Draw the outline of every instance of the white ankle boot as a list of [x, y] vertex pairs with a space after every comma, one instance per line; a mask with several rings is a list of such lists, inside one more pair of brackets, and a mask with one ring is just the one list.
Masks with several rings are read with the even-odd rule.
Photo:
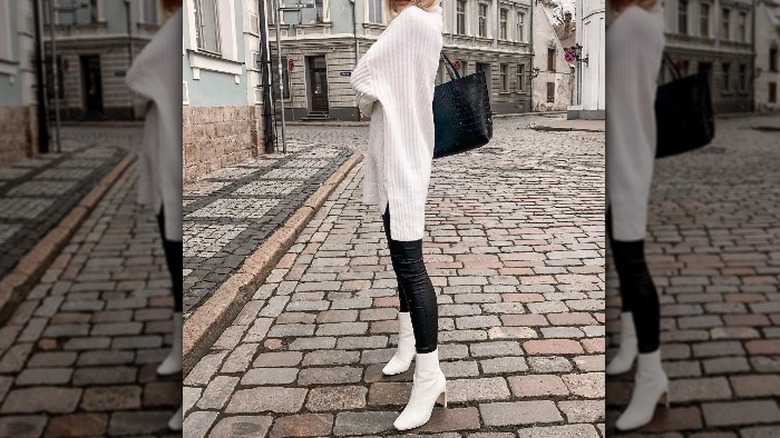
[[408, 312], [398, 312], [399, 325], [398, 344], [397, 349], [395, 354], [382, 370], [383, 374], [388, 376], [400, 374], [408, 370], [416, 352], [415, 347], [415, 341], [410, 313]]
[[171, 431], [181, 431], [183, 427], [183, 417], [182, 406], [180, 406], [176, 413], [172, 416], [168, 423], [168, 426]]
[[161, 376], [166, 376], [178, 373], [182, 370], [182, 312], [175, 312], [173, 315], [174, 330], [172, 347], [170, 353], [157, 369], [157, 374]]
[[446, 379], [439, 366], [438, 349], [432, 352], [416, 355], [416, 366], [414, 374], [412, 390], [408, 404], [394, 423], [395, 428], [402, 431], [415, 428], [424, 425], [430, 419], [435, 403], [440, 402], [445, 407], [447, 406], [446, 391]]
[[669, 382], [661, 364], [660, 349], [650, 353], [638, 354], [638, 363], [634, 386], [630, 403], [626, 409], [616, 422], [616, 428], [621, 431], [633, 430], [642, 427], [652, 420], [657, 403], [663, 398], [667, 409], [669, 405]]
[[624, 373], [630, 370], [635, 359], [638, 353], [638, 344], [632, 312], [623, 312], [621, 315], [621, 326], [620, 343], [618, 352], [606, 367], [606, 375], [616, 375]]

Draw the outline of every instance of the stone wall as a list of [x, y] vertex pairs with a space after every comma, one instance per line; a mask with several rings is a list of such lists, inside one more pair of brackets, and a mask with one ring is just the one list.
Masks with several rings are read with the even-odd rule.
[[183, 110], [183, 140], [184, 182], [191, 182], [212, 172], [247, 160], [257, 156], [264, 150], [262, 135], [262, 106], [212, 107], [193, 107], [184, 105]]
[[32, 156], [37, 148], [37, 129], [35, 113], [35, 107], [31, 106], [15, 106], [13, 107], [0, 107], [0, 166], [6, 166], [24, 158]]

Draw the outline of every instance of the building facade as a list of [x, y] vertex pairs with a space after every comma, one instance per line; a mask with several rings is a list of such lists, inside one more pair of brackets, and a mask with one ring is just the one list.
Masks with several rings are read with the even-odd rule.
[[579, 52], [575, 61], [575, 87], [573, 103], [568, 112], [568, 119], [604, 119], [606, 107], [606, 82], [605, 73], [606, 65], [605, 50], [606, 12], [604, 0], [578, 0], [576, 8], [577, 12], [576, 23], [576, 42]]
[[756, 70], [755, 93], [755, 110], [760, 112], [767, 111], [780, 111], [780, 3], [776, 0], [758, 0], [756, 11]]
[[[360, 119], [354, 92], [349, 85], [350, 74], [360, 56], [366, 52], [385, 27], [381, 0], [315, 0], [298, 11], [287, 11], [280, 14], [280, 41], [282, 55], [284, 102], [289, 120], [325, 118], [347, 120]], [[531, 111], [531, 85], [532, 66], [531, 57], [531, 2], [510, 0], [443, 0], [442, 5], [444, 12], [444, 50], [462, 75], [485, 70], [489, 84], [493, 111], [498, 113]], [[275, 13], [272, 2], [267, 3], [268, 31], [274, 67], [271, 71], [276, 72], [277, 46], [275, 35]], [[440, 82], [449, 80], [443, 65], [436, 80]]]
[[38, 142], [35, 87], [36, 79], [33, 53], [35, 47], [33, 9], [30, 1], [0, 0], [0, 167], [36, 154]]
[[532, 111], [538, 112], [551, 111], [564, 111], [571, 105], [572, 99], [574, 71], [574, 65], [564, 58], [566, 48], [563, 43], [573, 31], [572, 17], [570, 13], [556, 20], [552, 2], [542, 1], [535, 5], [534, 10], [533, 38], [534, 54], [533, 63], [534, 67]]
[[[47, 58], [47, 91], [50, 99], [55, 98], [54, 76], [52, 69], [53, 51], [56, 46], [57, 86], [56, 97], [59, 101], [62, 120], [126, 120], [135, 118], [131, 95], [124, 83], [124, 77], [133, 59], [151, 39], [159, 28], [165, 17], [158, 0], [52, 0], [51, 8], [48, 1], [42, 2], [45, 27], [44, 36]], [[52, 21], [55, 29], [55, 44], [52, 44]]]
[[260, 0], [185, 0], [183, 7], [183, 43], [182, 60], [183, 100], [183, 152], [185, 181], [191, 181], [203, 175], [257, 156], [263, 148], [262, 90], [259, 71], [261, 42], [258, 12], [265, 6]]
[[[754, 42], [752, 0], [666, 0], [665, 5], [666, 33], [667, 52], [684, 75], [705, 72], [709, 75], [713, 107], [716, 113], [753, 111], [753, 93], [756, 74], [753, 59], [753, 40]], [[669, 79], [669, 73], [665, 68], [662, 72], [662, 79]]]

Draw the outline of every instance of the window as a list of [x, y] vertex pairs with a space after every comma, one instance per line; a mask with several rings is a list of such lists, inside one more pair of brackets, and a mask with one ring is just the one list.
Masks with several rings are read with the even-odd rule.
[[722, 65], [723, 75], [723, 92], [731, 92], [731, 63], [725, 63]]
[[509, 90], [508, 79], [508, 64], [501, 64], [500, 67], [500, 83], [501, 91], [504, 92], [508, 92]]
[[704, 37], [710, 36], [710, 5], [706, 3], [702, 3], [700, 13], [700, 35]]
[[742, 92], [746, 92], [747, 90], [747, 65], [745, 64], [739, 64], [739, 70], [738, 74], [739, 74], [738, 78], [739, 84], [739, 91]]
[[488, 5], [484, 3], [480, 3], [478, 6], [478, 35], [481, 37], [487, 37], [487, 17]]
[[555, 101], [555, 83], [553, 82], [547, 82], [547, 102], [550, 103], [554, 103]]
[[550, 71], [555, 71], [555, 64], [556, 50], [553, 48], [548, 48], [548, 57], [547, 70]]
[[7, 2], [13, 0], [0, 0], [0, 11], [4, 11], [0, 15], [0, 60], [13, 60], [13, 56], [12, 41], [14, 41], [16, 36], [11, 34], [10, 17], [5, 12], [8, 8]]
[[457, 27], [456, 32], [459, 34], [466, 34], [466, 0], [458, 0], [457, 3], [457, 18], [456, 16], [457, 24], [456, 22]]
[[157, 6], [158, 0], [144, 0], [144, 22], [149, 23], [157, 23]]
[[[282, 73], [283, 93], [284, 99], [290, 99], [290, 93], [289, 66], [288, 58], [284, 57], [281, 59], [282, 65]], [[278, 66], [277, 61], [278, 59], [275, 55], [272, 59], [272, 88], [273, 98], [278, 101], [279, 98]]]
[[491, 84], [491, 79], [490, 75], [491, 71], [491, 67], [489, 63], [476, 63], [476, 72], [484, 72], [486, 79], [488, 90], [490, 93], [492, 82]]
[[518, 12], [517, 17], [517, 41], [525, 41], [524, 26], [524, 24], [525, 12]]
[[507, 39], [507, 29], [508, 13], [508, 9], [501, 9], [500, 12], [499, 34], [499, 38], [505, 40]]
[[369, 0], [369, 17], [368, 19], [370, 23], [374, 23], [381, 24], [382, 22], [382, 0]]
[[728, 8], [722, 8], [721, 38], [725, 40], [730, 40], [730, 16], [731, 10]]
[[526, 81], [525, 74], [525, 65], [523, 64], [518, 64], [517, 67], [517, 81], [516, 88], [518, 92], [522, 92], [525, 91], [525, 85]]
[[777, 83], [772, 82], [772, 83], [767, 84], [769, 85], [768, 100], [771, 103], [777, 103]]
[[[98, 7], [98, 3], [97, 0], [90, 0], [89, 6], [90, 8], [90, 17], [91, 23], [97, 23], [99, 19]], [[154, 2], [155, 4], [154, 6], [156, 7], [156, 2]]]
[[322, 23], [323, 21], [323, 0], [315, 0], [316, 19], [316, 23]]
[[688, 4], [689, 4], [687, 0], [680, 0], [678, 6], [678, 33], [683, 34], [688, 34]]
[[747, 13], [743, 12], [740, 12], [739, 15], [738, 27], [739, 31], [739, 42], [747, 42]]
[[205, 51], [216, 53], [221, 53], [218, 23], [218, 11], [217, 0], [196, 0], [195, 10], [197, 23], [197, 38], [198, 48]]
[[465, 76], [467, 73], [467, 68], [468, 62], [466, 61], [460, 61], [460, 69], [459, 67], [458, 72], [461, 76]]
[[772, 72], [778, 72], [778, 48], [776, 47], [771, 47], [769, 53], [769, 70]]

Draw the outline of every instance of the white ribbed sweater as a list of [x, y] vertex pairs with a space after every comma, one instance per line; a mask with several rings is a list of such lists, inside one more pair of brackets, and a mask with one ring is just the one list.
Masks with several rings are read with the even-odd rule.
[[654, 107], [658, 76], [665, 42], [663, 33], [664, 27], [663, 13], [659, 6], [650, 12], [636, 5], [628, 8], [615, 18], [606, 30], [606, 76], [609, 83], [606, 96], [606, 168], [607, 200], [613, 219], [612, 229], [614, 238], [621, 241], [635, 241], [646, 237], [647, 213], [656, 147], [656, 121]]
[[151, 41], [135, 59], [126, 76], [125, 83], [134, 93], [147, 100], [151, 104], [145, 118], [143, 145], [139, 151], [138, 170], [138, 203], [150, 205], [157, 212], [164, 206], [166, 240], [182, 241], [182, 69], [180, 60], [182, 59], [182, 13], [180, 9], [167, 20]]
[[389, 25], [358, 63], [351, 76], [351, 85], [357, 92], [360, 111], [371, 118], [367, 158], [364, 165], [363, 202], [377, 206], [381, 215], [389, 204], [392, 239], [400, 241], [420, 240], [424, 237], [425, 207], [430, 177], [434, 143], [434, 131], [432, 105], [435, 79], [442, 47], [442, 14], [438, 1], [428, 12], [415, 6], [406, 7]]

